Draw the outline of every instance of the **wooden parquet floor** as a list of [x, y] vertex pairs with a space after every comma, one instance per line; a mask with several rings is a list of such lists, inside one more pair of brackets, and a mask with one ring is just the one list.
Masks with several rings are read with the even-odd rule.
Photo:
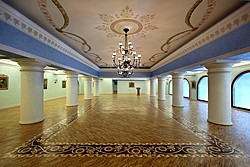
[[65, 107], [66, 99], [64, 98], [45, 102], [44, 112], [45, 116], [45, 120], [39, 123], [30, 125], [19, 125], [19, 107], [0, 111], [1, 122], [0, 137], [0, 166], [93, 166], [161, 166], [234, 166], [249, 166], [250, 162], [250, 113], [245, 111], [232, 110], [233, 126], [224, 126], [212, 124], [207, 122], [207, 103], [194, 101], [185, 99], [185, 108], [175, 108], [171, 106], [171, 96], [167, 96], [167, 101], [158, 101], [156, 97], [154, 98], [144, 95], [140, 96], [128, 95], [102, 95], [91, 100], [84, 100], [82, 95], [79, 95], [78, 101], [79, 103], [78, 107]]

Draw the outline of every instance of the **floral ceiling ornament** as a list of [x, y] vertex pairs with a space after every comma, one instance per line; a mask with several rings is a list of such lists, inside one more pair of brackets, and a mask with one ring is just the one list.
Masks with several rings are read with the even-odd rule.
[[140, 16], [138, 14], [134, 14], [133, 10], [128, 6], [126, 6], [126, 7], [122, 9], [120, 14], [115, 14], [114, 16], [107, 14], [99, 14], [100, 19], [103, 21], [102, 25], [95, 27], [95, 29], [106, 32], [108, 38], [117, 37], [121, 37], [125, 36], [123, 30], [125, 26], [128, 26], [130, 30], [131, 31], [127, 34], [131, 37], [136, 37], [145, 38], [148, 32], [159, 28], [151, 24], [151, 22], [154, 18], [156, 14], [151, 14]]

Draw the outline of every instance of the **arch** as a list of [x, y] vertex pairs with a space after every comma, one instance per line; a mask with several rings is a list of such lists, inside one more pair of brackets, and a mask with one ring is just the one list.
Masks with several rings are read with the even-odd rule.
[[232, 83], [231, 88], [231, 103], [232, 107], [243, 109], [250, 110], [250, 74], [250, 70], [248, 70], [243, 72], [242, 72], [235, 77]]
[[207, 76], [202, 76], [199, 80], [197, 86], [197, 100], [208, 102], [208, 76], [206, 75]]
[[188, 80], [189, 79], [184, 78], [183, 83], [183, 97], [186, 98], [190, 98], [190, 84]]

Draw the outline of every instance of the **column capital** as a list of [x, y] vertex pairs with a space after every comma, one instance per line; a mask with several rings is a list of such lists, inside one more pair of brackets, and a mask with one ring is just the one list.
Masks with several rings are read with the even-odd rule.
[[92, 76], [84, 75], [83, 78], [86, 79], [92, 79], [93, 77]]
[[46, 65], [46, 63], [45, 63], [33, 58], [12, 58], [14, 59], [10, 59], [17, 62], [21, 67], [20, 71], [32, 71], [43, 72], [43, 70]]
[[184, 73], [182, 72], [173, 72], [172, 74], [171, 72], [172, 78], [179, 79], [177, 78], [182, 79], [184, 78]]
[[95, 82], [99, 82], [100, 79], [98, 78], [93, 78], [94, 83]]
[[161, 80], [162, 81], [166, 80], [166, 76], [160, 76], [158, 77], [157, 78], [159, 82]]
[[216, 60], [216, 61], [205, 64], [205, 66], [208, 70], [208, 73], [218, 73], [216, 72], [224, 73], [231, 72], [231, 69], [234, 64], [239, 62], [241, 61], [229, 60]]
[[78, 78], [78, 73], [73, 71], [64, 71], [67, 76], [65, 77], [70, 78]]
[[205, 64], [205, 66], [207, 69], [216, 68], [231, 68], [235, 63], [239, 63], [241, 61], [233, 60], [218, 60]]

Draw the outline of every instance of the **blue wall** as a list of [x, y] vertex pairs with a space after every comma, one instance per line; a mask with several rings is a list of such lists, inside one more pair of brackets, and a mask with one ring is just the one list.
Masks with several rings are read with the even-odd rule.
[[82, 63], [76, 60], [57, 50], [45, 44], [26, 34], [16, 29], [4, 22], [0, 21], [0, 43], [29, 53], [52, 61], [55, 62], [65, 65], [77, 70], [88, 73], [93, 75], [98, 76], [98, 71], [97, 71]]
[[179, 58], [172, 62], [163, 66], [152, 72], [152, 76], [154, 76], [174, 70], [179, 68], [203, 61], [207, 59], [212, 58], [228, 53], [241, 49], [245, 48], [250, 46], [250, 22], [242, 27], [217, 39], [193, 51], [180, 58]]

